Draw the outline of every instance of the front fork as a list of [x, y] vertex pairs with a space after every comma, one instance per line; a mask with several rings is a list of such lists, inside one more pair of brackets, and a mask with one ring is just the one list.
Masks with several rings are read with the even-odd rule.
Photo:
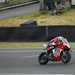
[[53, 61], [54, 59], [53, 60], [54, 56], [52, 49], [53, 50], [52, 48], [51, 50], [47, 50], [47, 53], [48, 59]]

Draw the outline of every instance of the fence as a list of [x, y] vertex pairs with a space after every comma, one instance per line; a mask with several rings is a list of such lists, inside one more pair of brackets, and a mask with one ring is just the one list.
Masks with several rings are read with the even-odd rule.
[[37, 27], [11, 27], [7, 28], [9, 27], [5, 28], [4, 27], [2, 28], [1, 26], [0, 31], [0, 41], [9, 41], [10, 42], [19, 41], [23, 42], [28, 41], [28, 42], [33, 41], [47, 41], [56, 36], [60, 36], [60, 35], [65, 37], [70, 41], [75, 42], [75, 26], [47, 26], [49, 27], [45, 26], [41, 26]]

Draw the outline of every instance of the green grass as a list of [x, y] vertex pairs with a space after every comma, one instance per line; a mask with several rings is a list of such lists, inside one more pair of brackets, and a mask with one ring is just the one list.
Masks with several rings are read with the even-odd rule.
[[31, 20], [36, 20], [39, 26], [43, 26], [50, 25], [50, 26], [57, 25], [55, 26], [59, 25], [63, 25], [61, 26], [66, 25], [70, 25], [68, 26], [73, 25], [75, 25], [75, 9], [73, 9], [66, 11], [66, 10], [62, 13], [64, 14], [58, 15], [54, 15], [54, 16], [49, 13], [51, 12], [47, 11], [43, 13], [41, 12], [35, 12], [30, 16], [31, 15], [27, 16], [19, 16], [13, 17], [6, 19], [4, 19], [0, 20], [0, 27], [19, 27], [21, 23]]
[[42, 46], [43, 42], [9, 42], [11, 43], [7, 42], [0, 42], [0, 48], [42, 48]]
[[[0, 48], [43, 48], [43, 45], [45, 42], [0, 42]], [[70, 42], [72, 43], [70, 43], [71, 47], [71, 48], [75, 48], [75, 43]], [[48, 42], [46, 42], [46, 43], [47, 43]]]

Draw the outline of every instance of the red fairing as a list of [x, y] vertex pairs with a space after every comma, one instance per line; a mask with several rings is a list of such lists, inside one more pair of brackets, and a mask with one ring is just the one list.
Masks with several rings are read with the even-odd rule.
[[59, 56], [55, 57], [55, 55], [53, 59], [56, 61], [61, 61], [61, 57]]
[[64, 50], [65, 46], [64, 44], [60, 44], [62, 45], [59, 45], [56, 47], [61, 49]]

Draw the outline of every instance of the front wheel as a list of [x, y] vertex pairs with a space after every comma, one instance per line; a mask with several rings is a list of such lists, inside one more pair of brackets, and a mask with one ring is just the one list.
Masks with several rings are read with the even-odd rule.
[[69, 63], [71, 59], [71, 55], [69, 51], [64, 51], [61, 56], [62, 62], [65, 64]]
[[40, 64], [42, 65], [46, 65], [48, 63], [48, 59], [47, 54], [46, 52], [42, 52], [39, 56], [39, 58], [38, 59]]

